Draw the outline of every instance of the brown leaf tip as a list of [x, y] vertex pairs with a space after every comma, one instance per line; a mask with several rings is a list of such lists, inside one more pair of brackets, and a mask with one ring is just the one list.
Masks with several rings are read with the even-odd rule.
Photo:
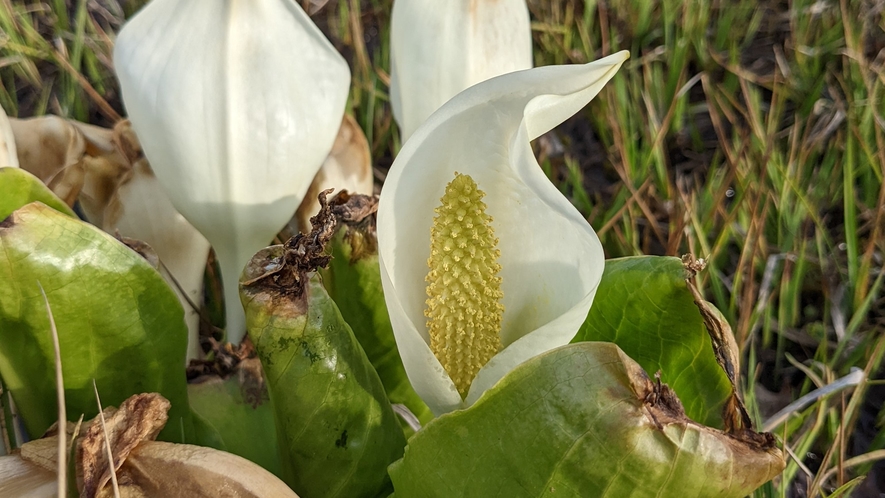
[[683, 255], [681, 259], [686, 273], [685, 279], [690, 279], [695, 277], [695, 276], [706, 268], [707, 262], [705, 258], [697, 258], [697, 260], [693, 254], [688, 253]]
[[649, 417], [656, 426], [660, 429], [665, 425], [673, 423], [694, 423], [685, 413], [683, 405], [676, 394], [668, 385], [661, 382], [661, 372], [657, 371], [654, 382], [645, 375], [645, 393], [644, 400]]
[[326, 267], [331, 259], [326, 250], [326, 246], [334, 234], [337, 222], [326, 198], [334, 189], [328, 189], [317, 195], [321, 207], [317, 215], [311, 218], [312, 229], [309, 234], [300, 233], [292, 237], [282, 245], [282, 253], [267, 263], [268, 270], [257, 276], [241, 282], [241, 287], [248, 287], [259, 284], [299, 296], [303, 293], [307, 280], [307, 274]]
[[377, 254], [376, 219], [376, 215], [378, 207], [378, 197], [373, 195], [351, 194], [344, 190], [336, 195], [329, 203], [339, 225], [345, 227], [345, 242], [351, 246], [351, 263], [369, 255]]

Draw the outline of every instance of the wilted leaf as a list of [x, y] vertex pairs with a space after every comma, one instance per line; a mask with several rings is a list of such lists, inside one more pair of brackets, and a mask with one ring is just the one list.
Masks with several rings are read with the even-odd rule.
[[483, 497], [490, 496], [531, 497], [546, 496], [618, 498], [623, 497], [743, 497], [782, 471], [785, 462], [771, 435], [748, 433], [738, 437], [693, 422], [685, 416], [678, 399], [667, 386], [650, 380], [640, 367], [612, 343], [583, 342], [560, 348], [531, 359], [508, 374], [469, 409], [445, 414], [428, 424], [410, 440], [403, 458], [389, 468], [397, 497]]
[[732, 394], [732, 387], [727, 376], [717, 362], [703, 318], [686, 283], [686, 270], [679, 258], [648, 256], [606, 260], [606, 267], [592, 307], [585, 322], [573, 341], [596, 341], [613, 342], [648, 372], [661, 372], [661, 380], [669, 385], [679, 396], [689, 417], [711, 427], [723, 427], [723, 407]]
[[16, 211], [0, 225], [0, 344], [0, 372], [17, 405], [30, 435], [42, 434], [56, 419], [54, 355], [44, 303], [36, 283], [40, 281], [52, 306], [60, 341], [68, 413], [73, 417], [83, 413], [89, 418], [97, 413], [92, 383], [94, 378], [105, 402], [117, 405], [134, 393], [158, 391], [172, 401], [171, 422], [162, 436], [174, 440], [193, 437], [187, 401], [186, 381], [183, 368], [186, 340], [183, 312], [174, 294], [156, 271], [138, 255], [95, 227], [61, 214], [39, 203], [32, 203]]
[[731, 395], [723, 411], [724, 426], [727, 432], [736, 433], [746, 428], [752, 428], [752, 422], [744, 405], [740, 390], [740, 351], [730, 326], [727, 321], [715, 307], [704, 299], [692, 281], [698, 272], [704, 269], [706, 263], [702, 260], [696, 260], [693, 255], [687, 254], [682, 259], [686, 274], [686, 284], [698, 308], [711, 341], [715, 359], [728, 378], [731, 386]]
[[346, 190], [351, 193], [372, 195], [374, 184], [369, 145], [364, 133], [357, 122], [350, 116], [345, 114], [331, 151], [318, 172], [296, 213], [297, 228], [301, 231], [310, 231], [310, 218], [319, 212], [320, 205], [317, 199], [320, 192], [331, 188], [335, 191]]
[[10, 119], [11, 128], [14, 135], [20, 167], [35, 175], [66, 203], [71, 206], [79, 199], [84, 212], [93, 223], [100, 226], [104, 209], [122, 174], [129, 169], [132, 157], [137, 152], [131, 151], [131, 132], [127, 121], [122, 121], [112, 130], [73, 121], [50, 115], [27, 119]]

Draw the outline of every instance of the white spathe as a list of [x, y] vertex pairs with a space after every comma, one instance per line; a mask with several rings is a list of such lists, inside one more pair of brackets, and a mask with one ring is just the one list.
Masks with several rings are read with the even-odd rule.
[[124, 26], [117, 39], [114, 60], [124, 104], [152, 168], [176, 209], [210, 241], [218, 257], [225, 289], [228, 340], [238, 344], [245, 332], [245, 319], [238, 295], [238, 280], [242, 269], [256, 251], [266, 246], [292, 216], [332, 146], [343, 115], [350, 82], [349, 67], [294, 0], [153, 0]]
[[[504, 75], [467, 89], [444, 105], [417, 130], [393, 163], [380, 195], [377, 226], [382, 283], [397, 343], [411, 384], [436, 415], [472, 405], [483, 393], [517, 365], [538, 354], [569, 343], [587, 316], [604, 268], [603, 248], [591, 226], [545, 176], [533, 154], [529, 143], [587, 105], [630, 55], [624, 51], [584, 65], [549, 66]], [[427, 262], [430, 250], [430, 230], [435, 208], [456, 171], [471, 176], [486, 194], [484, 199], [499, 243], [504, 312], [501, 333], [503, 349], [480, 370], [463, 402], [451, 379], [431, 351], [425, 316]]]
[[502, 74], [532, 67], [532, 41], [529, 15], [525, 0], [395, 0], [391, 16], [391, 73], [390, 96], [393, 113], [399, 126], [403, 143], [438, 108], [456, 94], [477, 83]]

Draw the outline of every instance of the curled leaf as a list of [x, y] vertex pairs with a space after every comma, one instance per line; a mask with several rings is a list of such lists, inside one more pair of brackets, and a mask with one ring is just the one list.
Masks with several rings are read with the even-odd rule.
[[649, 378], [640, 366], [612, 343], [582, 342], [551, 351], [523, 363], [487, 392], [472, 408], [438, 417], [410, 439], [404, 458], [389, 468], [397, 497], [504, 496], [567, 496], [677, 498], [691, 496], [738, 498], [745, 496], [783, 470], [784, 460], [771, 435], [746, 432], [735, 436], [697, 423], [686, 417], [678, 398], [667, 385]]
[[719, 311], [704, 299], [693, 282], [694, 278], [698, 272], [703, 270], [706, 265], [703, 259], [695, 259], [693, 255], [687, 254], [682, 259], [686, 274], [686, 284], [700, 313], [711, 341], [715, 359], [725, 373], [729, 380], [731, 388], [731, 394], [723, 409], [723, 417], [726, 431], [733, 434], [752, 427], [752, 422], [745, 407], [739, 390], [740, 364], [739, 349], [733, 333], [731, 327]]

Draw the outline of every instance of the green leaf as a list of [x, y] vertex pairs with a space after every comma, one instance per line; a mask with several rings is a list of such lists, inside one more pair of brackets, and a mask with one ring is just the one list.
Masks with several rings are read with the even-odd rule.
[[193, 414], [196, 434], [195, 444], [210, 447], [238, 455], [259, 465], [278, 476], [281, 476], [281, 466], [277, 448], [277, 436], [274, 424], [273, 408], [269, 400], [264, 398], [266, 393], [260, 385], [241, 384], [240, 376], [234, 375], [224, 379], [217, 377], [207, 377], [195, 383], [188, 384], [190, 406]]
[[613, 342], [648, 372], [661, 372], [661, 380], [672, 388], [680, 398], [689, 417], [708, 426], [722, 428], [722, 408], [732, 392], [727, 376], [716, 361], [709, 336], [700, 313], [685, 282], [686, 275], [681, 259], [670, 257], [642, 256], [607, 260], [605, 270], [588, 317], [573, 341], [594, 341]]
[[[278, 438], [282, 454], [283, 480], [302, 497], [375, 497], [390, 486], [386, 467], [402, 455], [405, 439], [377, 374], [347, 324], [315, 275], [311, 279], [303, 274], [295, 285], [304, 285], [303, 289], [259, 284], [247, 286], [241, 283], [241, 298], [246, 310], [247, 328], [263, 366], [275, 415]], [[258, 253], [245, 270], [242, 282], [254, 278], [276, 265], [274, 257], [281, 254], [281, 246], [275, 246]], [[285, 267], [280, 274], [286, 275], [291, 270]]]
[[47, 313], [37, 282], [41, 282], [51, 304], [59, 335], [67, 412], [75, 420], [82, 412], [87, 420], [98, 413], [92, 383], [94, 377], [104, 405], [117, 405], [133, 394], [158, 391], [172, 403], [168, 422], [160, 437], [172, 441], [192, 440], [192, 425], [188, 404], [184, 367], [187, 332], [180, 303], [158, 272], [136, 253], [97, 228], [35, 202], [22, 207], [0, 223], [0, 373], [15, 401], [31, 437], [40, 436], [57, 418], [54, 371], [54, 355]]
[[747, 442], [688, 420], [678, 407], [678, 401], [667, 387], [652, 382], [639, 366], [611, 343], [584, 342], [559, 348], [529, 360], [512, 371], [468, 409], [452, 412], [435, 419], [410, 439], [404, 457], [389, 468], [397, 498], [424, 497], [582, 497], [681, 498], [689, 496], [743, 497], [781, 471], [785, 461], [771, 438], [755, 435], [763, 442]]
[[355, 258], [353, 246], [361, 248], [367, 244], [361, 241], [367, 236], [355, 230], [350, 232], [349, 240], [344, 235], [344, 230], [340, 230], [332, 242], [332, 261], [323, 281], [345, 320], [352, 328], [353, 332], [379, 376], [391, 402], [406, 405], [422, 424], [429, 422], [434, 415], [411, 386], [402, 363], [395, 340], [382, 289], [377, 251], [361, 251]]
[[75, 213], [47, 187], [38, 178], [27, 171], [20, 168], [6, 167], [0, 167], [0, 220], [4, 219], [17, 209], [33, 201], [39, 201], [60, 212], [72, 217], [76, 217]]

